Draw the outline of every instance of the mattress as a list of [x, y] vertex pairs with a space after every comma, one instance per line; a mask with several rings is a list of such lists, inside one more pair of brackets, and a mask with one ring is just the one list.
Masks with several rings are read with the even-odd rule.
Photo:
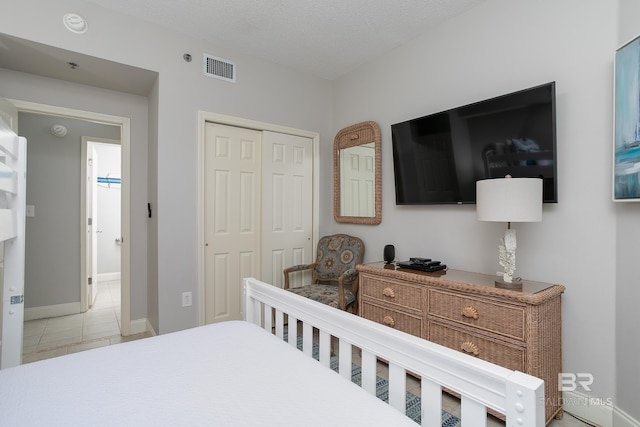
[[334, 425], [399, 426], [415, 426], [414, 422], [386, 404], [294, 348], [255, 325], [241, 321], [231, 321], [182, 331], [45, 360], [0, 371], [0, 426], [88, 426], [323, 426]]

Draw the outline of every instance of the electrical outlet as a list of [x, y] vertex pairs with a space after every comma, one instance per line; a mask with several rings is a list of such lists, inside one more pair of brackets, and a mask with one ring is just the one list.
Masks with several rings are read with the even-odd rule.
[[182, 295], [182, 307], [188, 307], [192, 306], [192, 292], [183, 292]]

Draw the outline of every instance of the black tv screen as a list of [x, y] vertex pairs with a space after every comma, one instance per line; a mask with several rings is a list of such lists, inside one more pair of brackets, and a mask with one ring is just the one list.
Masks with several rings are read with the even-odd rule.
[[555, 81], [546, 84], [468, 105], [395, 124], [391, 126], [397, 204], [470, 204], [476, 201], [476, 180], [503, 177], [508, 174], [514, 177], [540, 177], [543, 181], [543, 202], [557, 203], [555, 104]]

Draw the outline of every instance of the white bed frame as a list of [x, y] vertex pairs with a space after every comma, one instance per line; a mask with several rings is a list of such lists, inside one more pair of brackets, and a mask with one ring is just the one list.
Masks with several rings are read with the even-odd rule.
[[0, 256], [0, 276], [1, 280], [0, 289], [1, 294], [0, 303], [1, 312], [0, 323], [0, 369], [21, 364], [24, 309], [23, 297], [24, 283], [25, 249], [26, 158], [26, 139], [17, 136], [4, 121], [0, 118], [0, 255], [4, 246], [4, 257]]
[[[389, 405], [405, 414], [406, 373], [410, 372], [421, 378], [422, 425], [441, 427], [442, 391], [444, 387], [461, 395], [461, 420], [464, 426], [487, 426], [487, 407], [505, 415], [507, 426], [544, 427], [544, 385], [541, 379], [519, 372], [510, 370], [373, 322], [296, 295], [252, 278], [243, 279], [244, 293], [244, 319], [258, 325], [283, 340], [285, 325], [302, 323], [303, 352], [312, 357], [313, 339], [313, 330], [317, 328], [319, 339], [319, 362], [328, 368], [330, 363], [331, 343], [333, 337], [338, 340], [339, 374], [351, 381], [353, 346], [361, 350], [362, 364], [362, 387], [375, 397], [377, 360], [382, 359], [389, 362]], [[293, 346], [297, 346], [297, 328], [289, 328], [287, 342]]]

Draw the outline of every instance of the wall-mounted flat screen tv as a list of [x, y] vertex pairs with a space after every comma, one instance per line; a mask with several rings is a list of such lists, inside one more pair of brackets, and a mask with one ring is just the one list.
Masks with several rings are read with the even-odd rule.
[[514, 177], [538, 177], [543, 179], [543, 202], [557, 203], [557, 177], [555, 109], [555, 81], [535, 87], [464, 106], [391, 125], [396, 195], [396, 203], [400, 205], [421, 204], [471, 204], [476, 202], [476, 180], [504, 177], [508, 174]]

